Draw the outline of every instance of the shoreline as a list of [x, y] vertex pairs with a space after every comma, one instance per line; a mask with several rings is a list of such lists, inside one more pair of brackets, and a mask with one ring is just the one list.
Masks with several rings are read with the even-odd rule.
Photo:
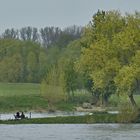
[[118, 115], [116, 114], [95, 114], [91, 115], [77, 116], [59, 116], [55, 117], [39, 118], [24, 119], [18, 120], [0, 120], [0, 124], [87, 124], [104, 123], [127, 123], [125, 124], [130, 123], [140, 123], [140, 118], [138, 118], [135, 120], [133, 120], [129, 122], [119, 122], [118, 117]]

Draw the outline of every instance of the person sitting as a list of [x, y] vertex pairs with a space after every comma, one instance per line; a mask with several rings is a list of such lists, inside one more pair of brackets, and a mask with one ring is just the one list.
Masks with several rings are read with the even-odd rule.
[[15, 119], [19, 119], [20, 117], [20, 113], [18, 111], [15, 116], [14, 114]]
[[25, 117], [24, 113], [22, 112], [20, 117], [22, 118], [20, 119], [24, 119]]

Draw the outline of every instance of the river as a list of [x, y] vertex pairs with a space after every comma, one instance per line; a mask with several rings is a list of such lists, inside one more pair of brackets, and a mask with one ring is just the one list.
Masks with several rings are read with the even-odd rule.
[[[89, 114], [89, 112], [67, 112], [61, 111], [58, 111], [54, 112], [49, 112], [43, 113], [31, 112], [31, 115], [30, 112], [25, 113], [25, 116], [29, 118], [31, 117], [32, 118], [43, 118], [50, 117], [65, 116], [81, 116]], [[15, 119], [14, 114], [16, 113], [11, 114], [13, 113], [2, 113], [4, 114], [0, 114], [0, 120], [4, 120]]]
[[[45, 112], [43, 113], [31, 112], [31, 115], [30, 112], [26, 112], [25, 115], [26, 117], [31, 118], [29, 117], [34, 118], [43, 118], [50, 117], [65, 116], [79, 116], [88, 115], [91, 113], [89, 112], [80, 112], [76, 111], [72, 112], [57, 111], [55, 112]], [[4, 120], [15, 119], [14, 114], [16, 113], [10, 114], [12, 113], [2, 113], [4, 114], [0, 114], [0, 120]], [[118, 114], [118, 111], [108, 111], [108, 113], [113, 114]]]
[[44, 124], [38, 125], [40, 124], [32, 124], [26, 125], [28, 124], [24, 125], [0, 125], [0, 139], [3, 140], [140, 140], [140, 124]]

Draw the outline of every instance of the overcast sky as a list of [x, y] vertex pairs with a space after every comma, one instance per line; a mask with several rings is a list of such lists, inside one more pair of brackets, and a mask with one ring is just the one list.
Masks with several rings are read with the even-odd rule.
[[71, 25], [75, 24], [76, 25], [85, 25], [91, 20], [92, 16], [98, 9], [105, 10], [112, 10], [114, 9], [119, 10], [123, 13], [128, 12], [133, 14], [135, 10], [140, 11], [140, 0], [0, 0], [0, 31], [2, 31], [6, 28], [10, 28], [14, 27], [15, 28], [19, 28], [27, 26], [31, 26], [39, 28], [41, 27], [50, 26], [57, 26], [62, 28]]

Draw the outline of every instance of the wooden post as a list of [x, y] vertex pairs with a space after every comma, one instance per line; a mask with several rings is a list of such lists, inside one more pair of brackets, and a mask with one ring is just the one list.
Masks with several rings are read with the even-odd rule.
[[31, 111], [30, 113], [30, 120], [31, 118]]

